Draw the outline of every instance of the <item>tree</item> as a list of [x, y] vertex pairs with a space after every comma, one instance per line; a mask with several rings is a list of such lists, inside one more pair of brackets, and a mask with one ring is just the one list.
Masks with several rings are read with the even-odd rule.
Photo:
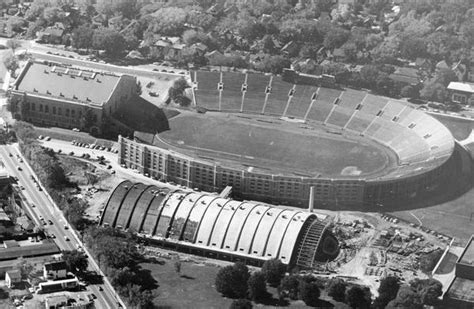
[[72, 46], [79, 49], [82, 48], [89, 49], [91, 48], [93, 44], [93, 40], [94, 30], [87, 25], [82, 25], [72, 31]]
[[247, 299], [236, 299], [235, 301], [234, 299], [229, 308], [230, 309], [252, 309], [253, 307], [252, 302]]
[[290, 299], [294, 300], [298, 299], [298, 297], [299, 279], [297, 275], [292, 275], [288, 276], [285, 276], [281, 281], [279, 288], [280, 293], [284, 295], [284, 296], [288, 296]]
[[266, 261], [265, 261], [263, 265], [261, 270], [263, 275], [264, 275], [266, 281], [270, 286], [275, 287], [279, 285], [286, 272], [286, 265], [281, 262], [281, 260], [277, 259], [271, 259]]
[[21, 47], [21, 42], [17, 40], [13, 39], [11, 39], [6, 42], [6, 46], [12, 50], [13, 54], [14, 54], [16, 49], [20, 47]]
[[82, 273], [86, 271], [88, 267], [88, 259], [85, 253], [77, 250], [74, 250], [70, 251], [63, 251], [63, 259], [65, 262], [67, 266], [68, 271], [75, 273], [77, 272]]
[[255, 301], [259, 301], [267, 297], [267, 290], [266, 286], [265, 277], [262, 272], [254, 272], [250, 277], [247, 282], [248, 286], [248, 294], [249, 298]]
[[374, 307], [382, 309], [386, 307], [390, 301], [396, 298], [400, 287], [400, 283], [398, 277], [394, 276], [387, 276], [381, 280], [380, 285], [378, 289], [379, 296], [375, 299], [374, 303]]
[[429, 253], [425, 254], [423, 254], [420, 258], [420, 268], [423, 272], [428, 273], [432, 271], [438, 262], [441, 257], [444, 251], [440, 250], [435, 250]]
[[438, 299], [442, 294], [442, 284], [438, 280], [430, 278], [432, 279], [415, 279], [410, 282], [410, 286], [420, 297], [421, 301], [424, 305], [433, 306], [437, 305]]
[[397, 294], [397, 296], [394, 300], [390, 301], [386, 307], [387, 309], [402, 308], [419, 309], [423, 308], [423, 305], [418, 294], [415, 292], [408, 286], [402, 286], [399, 290]]
[[324, 41], [323, 43], [326, 48], [331, 49], [337, 48], [342, 46], [348, 39], [350, 35], [350, 32], [341, 28], [337, 27], [332, 27], [327, 33], [325, 36]]
[[92, 48], [99, 50], [105, 50], [106, 53], [111, 56], [117, 56], [121, 54], [125, 51], [126, 46], [126, 42], [122, 34], [114, 30], [108, 29], [99, 28], [94, 31], [92, 39]]
[[232, 298], [245, 298], [247, 295], [247, 282], [250, 276], [247, 266], [240, 262], [233, 265], [227, 266], [219, 270], [216, 276], [215, 283], [216, 290], [224, 296]]
[[155, 12], [151, 14], [151, 18], [148, 29], [154, 33], [158, 33], [162, 35], [173, 36], [181, 36], [185, 28], [187, 13], [183, 8], [173, 7], [164, 7]]
[[353, 286], [347, 290], [346, 293], [346, 303], [353, 308], [370, 308], [371, 301], [370, 298], [370, 290], [367, 289], [369, 288], [364, 288], [364, 289], [359, 286]]
[[4, 59], [4, 64], [6, 68], [10, 71], [12, 75], [15, 75], [16, 70], [20, 67], [19, 66], [17, 59], [14, 55], [13, 55]]
[[299, 284], [299, 298], [304, 301], [306, 305], [314, 307], [316, 307], [319, 301], [320, 294], [320, 290], [316, 282], [315, 281], [311, 281], [301, 280]]
[[344, 302], [346, 292], [347, 284], [344, 280], [336, 278], [330, 281], [327, 288], [328, 294], [328, 296], [330, 296], [336, 301], [340, 302]]

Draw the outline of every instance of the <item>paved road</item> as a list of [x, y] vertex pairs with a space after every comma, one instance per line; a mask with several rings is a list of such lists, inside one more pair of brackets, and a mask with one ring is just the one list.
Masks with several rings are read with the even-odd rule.
[[[19, 177], [19, 185], [24, 187], [23, 194], [29, 202], [31, 212], [34, 220], [42, 226], [40, 219], [43, 217], [45, 221], [51, 220], [52, 224], [48, 224], [43, 226], [45, 230], [48, 234], [53, 234], [57, 237], [54, 240], [61, 250], [72, 250], [84, 246], [70, 228], [66, 228], [68, 225], [62, 213], [50, 199], [44, 190], [40, 192], [31, 178], [31, 174], [37, 179], [36, 175], [27, 164], [23, 157], [23, 163], [20, 163], [21, 154], [15, 146], [11, 145], [2, 145], [0, 148], [0, 155], [6, 168], [10, 175]], [[96, 308], [117, 308], [118, 304], [115, 292], [106, 278], [103, 285], [94, 285], [88, 286], [97, 297], [96, 301]], [[89, 262], [89, 270], [100, 273], [98, 266], [87, 251]], [[100, 286], [104, 291], [98, 290]], [[18, 170], [18, 166], [23, 170]], [[67, 241], [65, 237], [69, 237]]]
[[59, 56], [45, 53], [40, 51], [34, 50], [28, 50], [28, 52], [36, 58], [50, 61], [54, 61], [81, 67], [91, 68], [91, 69], [132, 75], [141, 76], [149, 78], [154, 78], [158, 79], [164, 76], [169, 76], [170, 78], [174, 78], [178, 76], [184, 76], [180, 74], [166, 73], [157, 72], [150, 70], [143, 69], [131, 67], [118, 66], [110, 64], [94, 62], [90, 61]]

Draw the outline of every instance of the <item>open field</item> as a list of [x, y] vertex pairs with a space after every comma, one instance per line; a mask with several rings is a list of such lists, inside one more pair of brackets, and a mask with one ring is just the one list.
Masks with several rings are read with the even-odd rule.
[[[209, 264], [198, 264], [190, 262], [182, 262], [181, 276], [174, 269], [174, 260], [162, 260], [159, 264], [143, 263], [139, 265], [146, 271], [150, 271], [152, 276], [157, 280], [159, 286], [156, 292], [156, 297], [154, 301], [158, 308], [197, 308], [213, 309], [228, 308], [232, 302], [232, 299], [224, 298], [215, 290], [214, 283], [216, 275], [220, 268], [217, 266]], [[279, 304], [278, 299], [278, 294], [275, 288], [268, 287], [268, 291], [273, 298], [267, 300], [265, 304], [254, 304], [254, 307], [263, 308], [310, 308], [301, 301], [293, 301], [283, 304]], [[335, 306], [338, 308], [349, 308], [346, 304], [334, 302], [328, 295], [325, 290], [321, 290], [321, 304], [326, 308], [331, 308]]]
[[471, 131], [474, 127], [474, 121], [467, 119], [462, 119], [448, 116], [437, 114], [429, 114], [438, 120], [448, 128], [456, 139], [462, 140], [468, 137]]
[[160, 137], [179, 147], [191, 149], [201, 148], [200, 149], [226, 153], [232, 158], [251, 166], [257, 166], [294, 169], [311, 173], [322, 173], [326, 175], [340, 175], [342, 170], [348, 166], [352, 166], [359, 170], [361, 175], [373, 173], [385, 167], [389, 159], [385, 149], [367, 140], [345, 138], [339, 135], [328, 133], [322, 130], [303, 130], [292, 124], [282, 123], [274, 120], [270, 124], [257, 120], [232, 117], [225, 114], [206, 115], [194, 114], [188, 114], [173, 118], [169, 121], [171, 130], [161, 133]]
[[457, 242], [465, 243], [474, 232], [474, 208], [472, 202], [474, 199], [474, 189], [471, 189], [470, 191], [454, 200], [434, 206], [406, 211], [394, 212], [394, 215], [409, 221], [415, 224], [419, 224], [418, 218], [424, 226], [434, 230], [457, 238]]

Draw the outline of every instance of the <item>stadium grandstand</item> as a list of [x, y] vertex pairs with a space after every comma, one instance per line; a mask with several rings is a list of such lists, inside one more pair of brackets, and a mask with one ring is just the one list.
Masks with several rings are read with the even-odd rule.
[[268, 205], [254, 202], [240, 201], [220, 197], [219, 195], [201, 192], [177, 190], [171, 191], [167, 188], [131, 182], [127, 180], [118, 185], [110, 196], [100, 219], [100, 225], [113, 227], [123, 231], [133, 231], [150, 242], [193, 254], [234, 261], [243, 261], [248, 264], [258, 266], [268, 259], [277, 258], [287, 265], [305, 268], [312, 268], [336, 257], [338, 253], [338, 242], [330, 232], [327, 217], [322, 220], [312, 213], [272, 207]]
[[[296, 84], [280, 76], [250, 73], [193, 71], [191, 75], [194, 105], [208, 111], [205, 115], [187, 112], [170, 120], [172, 130], [148, 137], [136, 132], [134, 140], [119, 137], [120, 163], [155, 178], [215, 193], [232, 185], [234, 197], [302, 207], [307, 205], [310, 188], [315, 187], [315, 208], [340, 208], [353, 209], [362, 205], [370, 207], [417, 203], [432, 198], [435, 189], [461, 185], [461, 179], [467, 179], [472, 171], [471, 163], [461, 159], [466, 149], [458, 145], [448, 129], [437, 120], [401, 101], [352, 89], [327, 88], [316, 84]], [[358, 145], [345, 148], [350, 143]], [[371, 148], [375, 151], [363, 150]]]

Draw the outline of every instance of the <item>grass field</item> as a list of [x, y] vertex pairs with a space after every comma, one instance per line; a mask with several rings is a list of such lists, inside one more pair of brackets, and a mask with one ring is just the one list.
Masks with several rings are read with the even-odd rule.
[[[246, 156], [243, 163], [255, 166], [261, 166], [301, 170], [310, 173], [321, 173], [327, 175], [339, 175], [345, 167], [352, 166], [361, 171], [361, 175], [371, 173], [384, 167], [387, 163], [388, 158], [384, 149], [368, 142], [359, 140], [350, 140], [334, 134], [321, 135], [314, 131], [302, 131], [294, 126], [262, 123], [257, 121], [225, 116], [225, 114], [205, 115], [194, 114], [177, 116], [169, 121], [171, 130], [161, 133], [160, 137], [180, 147], [195, 147], [237, 155]], [[239, 156], [231, 156], [232, 159], [239, 160]]]
[[456, 139], [462, 140], [468, 137], [472, 129], [474, 129], [474, 121], [466, 119], [462, 119], [436, 114], [429, 114], [438, 120], [446, 126], [451, 132]]
[[[139, 265], [144, 269], [149, 270], [151, 274], [158, 282], [159, 287], [156, 291], [157, 295], [154, 301], [157, 308], [179, 308], [214, 309], [228, 308], [232, 302], [232, 299], [224, 298], [216, 291], [214, 286], [215, 278], [219, 268], [215, 266], [202, 264], [188, 263], [182, 263], [181, 275], [177, 274], [174, 269], [174, 260], [165, 260], [163, 265], [159, 264], [144, 263]], [[254, 308], [310, 308], [301, 301], [292, 301], [284, 306], [278, 306], [277, 292], [275, 288], [267, 288], [272, 297], [265, 302], [265, 304], [254, 304]], [[325, 290], [321, 290], [321, 303], [324, 308], [349, 308], [346, 304], [334, 302], [328, 295]]]

